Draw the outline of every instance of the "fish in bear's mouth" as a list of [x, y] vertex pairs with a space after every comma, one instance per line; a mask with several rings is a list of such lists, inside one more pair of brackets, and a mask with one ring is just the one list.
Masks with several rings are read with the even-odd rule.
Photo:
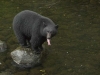
[[47, 41], [48, 45], [51, 45], [50, 41], [51, 35], [52, 34], [48, 32], [47, 35]]
[[50, 40], [51, 39], [47, 39], [48, 45], [51, 45]]

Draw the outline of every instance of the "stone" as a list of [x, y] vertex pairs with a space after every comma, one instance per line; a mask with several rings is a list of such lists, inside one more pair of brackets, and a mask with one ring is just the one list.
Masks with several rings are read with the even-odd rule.
[[10, 69], [6, 69], [2, 71], [0, 71], [0, 75], [14, 75], [12, 74]]
[[18, 48], [11, 52], [11, 56], [13, 60], [17, 67], [23, 67], [28, 68], [29, 67], [33, 67], [40, 64], [41, 62], [41, 60], [42, 54], [35, 54], [30, 48], [26, 48], [18, 47]]
[[0, 75], [13, 75], [9, 72], [1, 72]]
[[7, 50], [7, 46], [6, 43], [0, 40], [0, 52], [3, 52]]

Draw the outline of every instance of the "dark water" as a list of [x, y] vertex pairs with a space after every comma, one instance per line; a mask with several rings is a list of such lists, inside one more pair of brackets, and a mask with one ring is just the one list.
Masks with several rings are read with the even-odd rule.
[[[4, 41], [6, 42], [8, 46], [8, 50], [6, 52], [0, 53], [0, 62], [3, 64], [0, 64], [0, 71], [0, 75], [4, 75], [1, 72], [8, 72], [13, 73], [9, 75], [100, 75], [100, 0], [0, 0], [0, 40]], [[13, 32], [12, 27], [12, 21], [14, 16], [19, 12], [26, 9], [28, 10], [32, 10], [41, 14], [52, 19], [58, 26], [59, 24], [58, 34], [52, 40], [52, 44], [49, 48], [47, 45], [47, 43], [44, 43], [45, 46], [49, 53], [45, 59], [45, 61], [43, 61], [42, 66], [40, 66], [30, 69], [24, 69], [24, 70], [16, 68], [11, 64], [12, 58], [11, 60], [10, 52], [19, 46], [19, 45]]]

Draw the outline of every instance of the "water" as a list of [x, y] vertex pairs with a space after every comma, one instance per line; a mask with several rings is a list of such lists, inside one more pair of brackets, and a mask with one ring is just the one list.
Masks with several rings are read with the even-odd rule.
[[[99, 75], [100, 73], [99, 69], [100, 69], [100, 25], [100, 0], [55, 0], [38, 0], [15, 0], [17, 1], [11, 0], [1, 0], [0, 3], [0, 40], [1, 40], [6, 42], [8, 46], [8, 50], [6, 52], [0, 53], [0, 75], [3, 75], [4, 72], [11, 73], [14, 75]], [[19, 12], [26, 9], [28, 10], [32, 10], [41, 14], [52, 19], [58, 26], [59, 24], [58, 34], [52, 39], [51, 46], [47, 46], [47, 43], [44, 43], [44, 45], [48, 51], [49, 52], [47, 56], [48, 57], [43, 58], [45, 59], [42, 64], [42, 66], [34, 67], [36, 68], [26, 69], [22, 70], [15, 67], [11, 64], [12, 58], [11, 60], [10, 52], [19, 46], [19, 45], [13, 32], [12, 27], [12, 21], [14, 16]]]

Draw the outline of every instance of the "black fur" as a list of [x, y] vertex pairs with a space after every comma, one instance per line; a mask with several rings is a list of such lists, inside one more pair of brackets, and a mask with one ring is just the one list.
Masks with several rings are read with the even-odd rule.
[[47, 31], [51, 31], [53, 32], [52, 35], [53, 36], [55, 35], [57, 31], [56, 28], [57, 30], [56, 26], [57, 27], [52, 20], [39, 14], [38, 14], [35, 12], [29, 10], [25, 10], [17, 14], [14, 18], [13, 22], [13, 26], [14, 32], [21, 46], [28, 47], [30, 47], [27, 45], [30, 45], [33, 51], [34, 49], [36, 52], [40, 52], [38, 51], [43, 50], [42, 44], [46, 41], [46, 35]]

